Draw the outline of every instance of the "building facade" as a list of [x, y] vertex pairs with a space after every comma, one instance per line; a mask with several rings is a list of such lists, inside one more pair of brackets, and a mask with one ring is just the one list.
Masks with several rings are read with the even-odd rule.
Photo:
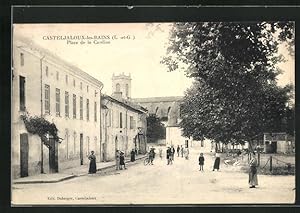
[[183, 97], [179, 96], [174, 96], [172, 97], [159, 97], [143, 98], [139, 98], [133, 99], [134, 102], [139, 104], [146, 108], [149, 114], [155, 114], [161, 121], [164, 125], [166, 129], [166, 137], [165, 142], [167, 146], [173, 145], [175, 146], [180, 145], [184, 145], [188, 141], [187, 143], [192, 140], [182, 136], [182, 132], [179, 126], [180, 118], [180, 106]]
[[103, 161], [110, 161], [115, 159], [115, 154], [116, 150], [123, 151], [127, 157], [133, 149], [142, 154], [146, 152], [146, 148], [147, 140], [146, 142], [147, 120], [146, 122], [147, 114], [147, 110], [131, 101], [131, 77], [123, 74], [117, 75], [113, 75], [112, 79], [113, 91], [112, 96], [102, 95], [102, 100], [101, 104], [102, 110], [102, 128], [103, 152]]
[[[100, 160], [101, 147], [100, 126], [100, 107], [102, 83], [78, 68], [66, 62], [44, 49], [21, 37], [15, 36], [13, 46], [12, 94], [11, 100], [12, 102], [12, 134], [11, 138], [12, 156], [12, 175], [14, 178], [27, 176], [43, 172], [48, 173], [54, 170], [50, 167], [55, 167], [56, 172], [60, 171], [64, 169], [84, 164], [88, 162], [87, 156], [91, 150], [95, 151], [96, 157]], [[58, 135], [61, 139], [61, 143], [56, 143], [54, 153], [42, 143], [40, 138], [36, 135], [28, 133], [23, 122], [19, 117], [27, 113], [31, 116], [42, 117], [55, 124], [58, 130]], [[54, 154], [55, 163], [49, 159]]]
[[211, 140], [205, 140], [201, 142], [199, 141], [193, 141], [193, 139], [182, 136], [182, 131], [179, 125], [181, 119], [180, 106], [183, 100], [183, 96], [170, 96], [168, 97], [159, 97], [141, 98], [137, 98], [133, 99], [134, 102], [146, 108], [149, 114], [155, 114], [161, 121], [164, 125], [166, 129], [166, 135], [165, 144], [168, 146], [172, 146], [183, 145], [189, 147], [197, 146], [200, 150], [205, 151], [211, 151]]

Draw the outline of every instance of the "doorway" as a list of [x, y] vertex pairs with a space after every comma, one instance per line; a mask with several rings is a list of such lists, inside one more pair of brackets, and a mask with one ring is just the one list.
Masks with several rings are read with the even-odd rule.
[[57, 143], [56, 143], [54, 138], [50, 138], [49, 141], [50, 145], [49, 150], [49, 172], [52, 173], [58, 173], [58, 150]]
[[189, 143], [188, 142], [190, 141], [186, 140], [185, 141], [185, 147], [188, 148], [189, 147]]
[[26, 133], [22, 133], [24, 134], [20, 134], [20, 176], [23, 177], [27, 177], [28, 175], [28, 157], [29, 149], [28, 138], [28, 134]]
[[81, 132], [80, 137], [80, 165], [83, 165], [83, 135]]
[[277, 153], [277, 141], [272, 141], [271, 144], [272, 153]]

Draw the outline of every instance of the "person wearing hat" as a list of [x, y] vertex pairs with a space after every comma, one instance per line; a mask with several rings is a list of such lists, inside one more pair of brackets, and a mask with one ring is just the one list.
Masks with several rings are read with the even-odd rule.
[[121, 151], [120, 156], [120, 169], [122, 170], [124, 166], [124, 169], [127, 169], [125, 165], [125, 159], [124, 152]]

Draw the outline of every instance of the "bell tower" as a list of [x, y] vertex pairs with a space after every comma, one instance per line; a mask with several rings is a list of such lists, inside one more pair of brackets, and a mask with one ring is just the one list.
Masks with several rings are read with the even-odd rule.
[[112, 96], [116, 98], [130, 99], [131, 97], [131, 76], [129, 72], [129, 75], [125, 75], [123, 71], [123, 73], [118, 75], [113, 74], [112, 79]]

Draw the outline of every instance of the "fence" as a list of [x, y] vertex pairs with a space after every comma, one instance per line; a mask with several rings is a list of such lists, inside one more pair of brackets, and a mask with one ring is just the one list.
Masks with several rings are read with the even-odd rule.
[[[260, 174], [273, 175], [294, 175], [295, 173], [295, 155], [277, 154], [273, 154], [257, 153], [256, 158], [257, 156], [258, 164], [258, 170]], [[223, 161], [225, 165], [241, 166], [241, 169], [246, 172], [249, 171], [249, 163], [251, 159], [251, 155], [244, 152], [239, 155], [230, 153], [228, 153], [223, 156]]]
[[261, 174], [269, 174], [280, 175], [295, 174], [295, 156], [284, 155], [274, 154], [258, 154], [257, 158], [258, 160], [258, 167], [260, 171]]

